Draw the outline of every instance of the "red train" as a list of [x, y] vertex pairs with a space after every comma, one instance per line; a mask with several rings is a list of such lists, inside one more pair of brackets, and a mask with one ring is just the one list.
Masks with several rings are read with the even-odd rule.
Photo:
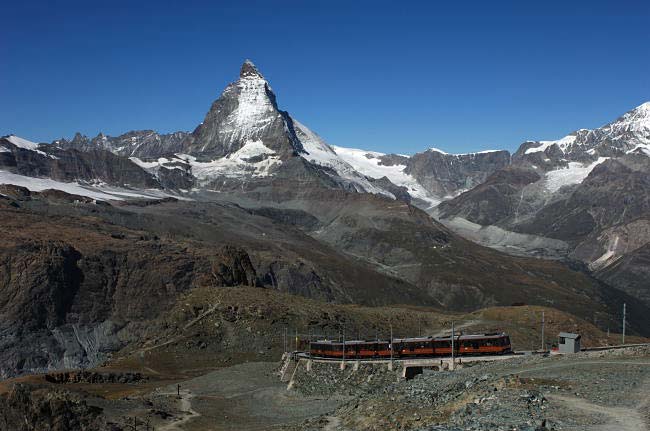
[[[356, 359], [391, 358], [391, 343], [387, 341], [345, 341], [345, 343], [325, 340], [310, 343], [310, 355], [315, 357]], [[445, 337], [428, 337], [393, 339], [392, 352], [392, 358], [451, 356], [451, 336]], [[454, 336], [454, 353], [459, 356], [491, 354], [489, 355], [512, 353], [510, 338], [506, 333], [495, 334], [469, 335]]]

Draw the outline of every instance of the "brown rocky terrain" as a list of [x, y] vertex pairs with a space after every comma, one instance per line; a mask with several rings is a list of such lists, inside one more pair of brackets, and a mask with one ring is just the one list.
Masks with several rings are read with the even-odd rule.
[[281, 180], [263, 200], [264, 182], [237, 194], [238, 205], [226, 201], [237, 196], [222, 193], [222, 202], [181, 201], [177, 200], [126, 202], [113, 206], [53, 193], [30, 193], [17, 188], [5, 192], [1, 209], [4, 241], [0, 250], [0, 302], [2, 306], [2, 375], [6, 377], [21, 373], [100, 364], [113, 352], [140, 340], [155, 319], [175, 305], [179, 295], [197, 288], [243, 285], [263, 287], [331, 302], [369, 305], [410, 304], [466, 311], [492, 306], [522, 303], [549, 306], [596, 322], [601, 328], [616, 327], [621, 301], [628, 301], [632, 331], [643, 332], [648, 314], [643, 307], [579, 271], [569, 269], [558, 262], [512, 257], [464, 241], [411, 205], [367, 194], [350, 193], [338, 189], [282, 187]]
[[[288, 348], [293, 350], [297, 331], [299, 348], [308, 337], [336, 337], [345, 331], [347, 337], [388, 337], [392, 326], [395, 335], [447, 333], [453, 320], [459, 331], [472, 332], [506, 330], [511, 336], [516, 349], [539, 348], [541, 311], [545, 312], [549, 345], [561, 329], [582, 332], [584, 346], [618, 344], [621, 335], [612, 333], [609, 337], [591, 323], [549, 308], [523, 306], [490, 308], [467, 314], [445, 312], [414, 306], [365, 307], [352, 304], [330, 304], [268, 289], [241, 286], [217, 288], [210, 287], [196, 288], [181, 294], [170, 310], [149, 321], [140, 339], [117, 352], [101, 367], [94, 370], [56, 372], [7, 380], [0, 383], [0, 415], [5, 421], [0, 429], [39, 429], [21, 426], [23, 415], [29, 415], [32, 424], [61, 423], [61, 429], [101, 430], [105, 429], [128, 430], [135, 421], [143, 426], [146, 422], [160, 429], [271, 429], [275, 428], [321, 429], [337, 417], [352, 430], [393, 420], [413, 428], [441, 420], [436, 405], [449, 413], [459, 411], [457, 420], [469, 420], [460, 410], [475, 399], [467, 396], [494, 384], [504, 391], [497, 394], [503, 402], [517, 404], [518, 395], [510, 401], [508, 388], [527, 389], [532, 384], [515, 379], [506, 385], [499, 383], [502, 374], [518, 373], [517, 367], [535, 368], [546, 364], [537, 359], [520, 359], [514, 364], [470, 367], [458, 375], [425, 376], [430, 380], [400, 381], [384, 368], [372, 370], [364, 364], [358, 373], [340, 371], [338, 365], [315, 367], [311, 374], [300, 372], [292, 392], [277, 377], [278, 359], [283, 351], [285, 328]], [[430, 394], [449, 379], [455, 382], [448, 394], [432, 405]], [[649, 341], [630, 336], [628, 342]], [[541, 385], [551, 386], [557, 384], [540, 380]], [[181, 399], [175, 397], [180, 383]], [[469, 393], [464, 384], [471, 380]], [[518, 410], [506, 403], [503, 408]], [[480, 381], [487, 372], [489, 378]]]

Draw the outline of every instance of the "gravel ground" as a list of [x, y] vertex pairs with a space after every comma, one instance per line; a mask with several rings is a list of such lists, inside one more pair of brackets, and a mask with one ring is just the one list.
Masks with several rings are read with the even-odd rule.
[[[361, 364], [356, 371], [353, 363], [348, 363], [345, 370], [340, 370], [338, 363], [315, 363], [308, 373], [304, 362], [295, 372], [292, 391], [278, 377], [279, 364], [275, 362], [252, 362], [224, 368], [182, 382], [178, 398], [176, 382], [151, 380], [123, 386], [110, 398], [96, 396], [77, 390], [76, 397], [102, 409], [108, 423], [116, 424], [114, 429], [129, 430], [135, 416], [142, 422], [147, 419], [158, 431], [239, 430], [343, 431], [398, 430], [439, 431], [540, 431], [551, 430], [650, 431], [650, 347], [606, 352], [594, 352], [565, 356], [522, 356], [502, 361], [467, 363], [455, 371], [426, 370], [411, 380], [402, 380], [399, 367], [390, 372], [385, 364]], [[60, 385], [74, 390], [75, 385]]]
[[278, 363], [246, 363], [213, 372], [182, 383], [182, 388], [192, 394], [191, 408], [199, 414], [181, 428], [187, 430], [258, 430], [281, 429], [285, 426], [299, 423], [308, 418], [321, 415], [334, 410], [350, 398], [342, 396], [333, 396], [326, 398], [315, 396], [307, 396], [286, 390], [286, 383], [280, 382], [276, 372]]
[[[647, 431], [650, 418], [650, 348], [645, 347], [608, 352], [592, 352], [566, 356], [525, 356], [505, 361], [477, 364], [465, 367], [454, 372], [442, 371], [425, 372], [412, 380], [388, 383], [391, 379], [383, 375], [377, 380], [385, 384], [379, 386], [365, 385], [333, 368], [326, 370], [313, 369], [314, 378], [311, 382], [303, 377], [296, 379], [297, 391], [313, 391], [314, 383], [329, 380], [338, 384], [320, 385], [320, 394], [345, 392], [355, 394], [355, 399], [332, 413], [304, 423], [297, 429], [310, 430], [324, 429], [329, 431], [346, 430], [410, 429], [423, 431], [488, 430], [622, 430]], [[358, 383], [352, 391], [343, 384], [347, 381]]]

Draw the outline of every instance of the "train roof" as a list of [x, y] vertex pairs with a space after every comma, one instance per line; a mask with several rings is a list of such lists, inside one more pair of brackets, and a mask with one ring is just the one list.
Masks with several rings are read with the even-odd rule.
[[[345, 344], [357, 344], [378, 343], [390, 343], [390, 341], [386, 340], [347, 340], [346, 339]], [[331, 340], [318, 340], [311, 343], [326, 344], [342, 344], [342, 342], [341, 341]]]
[[[486, 334], [477, 334], [455, 335], [453, 339], [456, 341], [483, 339], [495, 339], [507, 336], [507, 333], [488, 333]], [[416, 342], [441, 341], [451, 341], [451, 335], [448, 336], [440, 337], [425, 336], [427, 337], [396, 338], [393, 339], [393, 343]], [[372, 343], [390, 343], [390, 340], [346, 340], [345, 345], [367, 344]], [[334, 340], [319, 340], [312, 343], [327, 344], [344, 344], [340, 341]]]
[[[505, 333], [489, 333], [485, 334], [477, 334], [455, 335], [453, 340], [464, 340], [481, 339], [490, 338], [488, 339], [502, 338], [508, 335]], [[447, 336], [434, 338], [437, 340], [451, 340], [451, 335]]]

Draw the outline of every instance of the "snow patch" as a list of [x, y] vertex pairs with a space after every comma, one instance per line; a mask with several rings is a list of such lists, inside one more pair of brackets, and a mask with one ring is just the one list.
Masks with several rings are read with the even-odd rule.
[[321, 137], [296, 120], [293, 120], [296, 133], [306, 153], [300, 155], [312, 163], [332, 169], [342, 178], [356, 185], [362, 191], [375, 194], [382, 194], [394, 199], [396, 197], [387, 191], [377, 187], [372, 184], [364, 177], [363, 173], [356, 170], [348, 163], [341, 158]]
[[10, 142], [17, 147], [36, 152], [44, 156], [56, 159], [56, 157], [49, 155], [42, 151], [37, 148], [39, 148], [39, 144], [33, 142], [20, 137], [13, 135], [9, 135], [6, 139]]
[[551, 146], [556, 145], [565, 153], [567, 147], [575, 142], [576, 138], [576, 135], [569, 135], [559, 140], [553, 141], [538, 141], [539, 145], [540, 146], [528, 148], [525, 152], [525, 154], [530, 154], [538, 152], [543, 152]]
[[393, 166], [380, 165], [380, 158], [386, 154], [382, 153], [341, 147], [335, 146], [331, 146], [338, 156], [359, 172], [369, 177], [377, 179], [381, 178], [385, 176], [396, 185], [405, 187], [411, 196], [429, 203], [431, 208], [436, 206], [443, 200], [431, 194], [413, 177], [404, 172], [406, 165], [391, 165]]
[[78, 195], [101, 200], [122, 200], [121, 198], [105, 193], [87, 188], [75, 182], [66, 183], [44, 178], [37, 178], [19, 175], [4, 171], [0, 171], [0, 184], [10, 184], [25, 187], [31, 191], [38, 192], [49, 189], [53, 189], [63, 191], [71, 194]]
[[31, 150], [37, 150], [38, 148], [38, 144], [19, 137], [14, 135], [9, 135], [6, 139], [10, 141], [11, 143], [20, 148]]
[[[196, 157], [189, 155], [179, 153], [175, 155], [177, 158], [169, 161], [183, 162], [190, 165], [192, 174], [199, 180], [205, 181], [220, 177], [237, 178], [241, 178], [249, 176], [256, 177], [261, 177], [270, 176], [272, 168], [281, 164], [282, 162], [274, 151], [265, 146], [261, 141], [249, 141], [237, 151], [225, 157], [206, 162], [198, 161]], [[260, 158], [260, 160], [253, 161], [254, 158]]]
[[[180, 166], [174, 165], [171, 163], [178, 162], [182, 161], [178, 159], [170, 159], [161, 157], [154, 161], [144, 161], [136, 157], [130, 157], [129, 159], [136, 164], [144, 169], [149, 170], [156, 170], [161, 167], [164, 167], [168, 169], [184, 169]], [[170, 163], [172, 165], [166, 165]]]
[[569, 167], [552, 171], [546, 173], [545, 182], [545, 188], [551, 192], [555, 192], [565, 185], [580, 184], [597, 165], [608, 159], [607, 157], [601, 157], [589, 165], [577, 162], [569, 162]]
[[[458, 157], [459, 156], [469, 156], [479, 154], [485, 154], [503, 151], [504, 150], [484, 150], [475, 152], [463, 153], [448, 153], [440, 149], [433, 147], [430, 148], [425, 151], [430, 152], [435, 152], [439, 153], [443, 155], [454, 156]], [[408, 157], [410, 156], [406, 156], [404, 157]]]
[[134, 190], [108, 186], [104, 182], [97, 180], [89, 184], [81, 184], [77, 182], [63, 182], [57, 181], [47, 178], [39, 178], [20, 175], [5, 171], [0, 170], [0, 184], [8, 184], [25, 187], [31, 191], [38, 192], [50, 189], [59, 190], [71, 194], [87, 197], [98, 200], [124, 200], [123, 197], [129, 198], [148, 199], [159, 199], [169, 197], [173, 197], [180, 200], [191, 200], [191, 199], [180, 196], [167, 193], [157, 189]]
[[135, 157], [129, 158], [135, 163], [147, 170], [155, 172], [162, 167], [169, 169], [184, 169], [183, 166], [174, 165], [180, 163], [190, 165], [191, 173], [199, 180], [209, 180], [220, 177], [239, 178], [248, 176], [257, 177], [270, 176], [271, 168], [282, 163], [274, 151], [264, 145], [262, 141], [255, 141], [249, 140], [237, 151], [225, 157], [205, 162], [198, 161], [196, 157], [190, 155], [179, 153], [173, 158], [162, 157], [152, 161], [144, 161]]
[[647, 156], [650, 156], [650, 144], [639, 144], [631, 150], [627, 151], [628, 154], [632, 153], [643, 154]]

